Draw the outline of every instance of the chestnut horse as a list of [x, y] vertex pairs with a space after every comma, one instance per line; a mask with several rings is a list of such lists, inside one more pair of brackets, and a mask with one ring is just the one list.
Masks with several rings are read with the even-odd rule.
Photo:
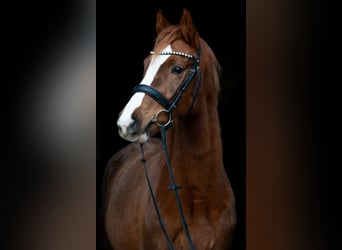
[[119, 250], [135, 250], [192, 249], [203, 250], [214, 249], [227, 250], [231, 245], [236, 222], [235, 201], [234, 194], [223, 164], [221, 130], [217, 107], [220, 88], [219, 78], [221, 68], [211, 48], [199, 35], [192, 21], [192, 17], [187, 9], [183, 9], [180, 23], [176, 25], [170, 23], [158, 10], [156, 18], [156, 27], [157, 35], [153, 50], [144, 61], [144, 76], [141, 82], [134, 88], [132, 97], [120, 113], [117, 122], [119, 134], [122, 138], [131, 142], [109, 160], [104, 177], [104, 215], [106, 236], [112, 249]]

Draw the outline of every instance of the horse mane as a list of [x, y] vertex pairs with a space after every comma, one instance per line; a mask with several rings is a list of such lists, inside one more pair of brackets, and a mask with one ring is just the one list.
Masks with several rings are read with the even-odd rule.
[[[205, 41], [199, 36], [200, 45], [201, 47], [200, 62], [200, 66], [202, 73], [206, 78], [201, 80], [207, 83], [213, 83], [209, 86], [204, 86], [206, 87], [215, 88], [209, 91], [204, 91], [210, 95], [208, 99], [212, 99], [212, 94], [215, 94], [216, 98], [220, 92], [220, 76], [222, 72], [222, 69], [213, 51], [209, 46], [206, 41]], [[160, 53], [166, 46], [174, 42], [175, 40], [182, 39], [181, 30], [179, 25], [170, 25], [163, 29], [158, 35], [155, 39], [155, 43], [153, 49], [156, 54]], [[186, 50], [181, 52], [187, 52]]]

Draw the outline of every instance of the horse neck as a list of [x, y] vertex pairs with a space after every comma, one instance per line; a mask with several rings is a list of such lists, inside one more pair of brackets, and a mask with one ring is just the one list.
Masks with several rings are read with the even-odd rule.
[[208, 108], [207, 112], [200, 112], [176, 121], [178, 123], [167, 132], [167, 145], [171, 164], [176, 176], [179, 174], [183, 178], [187, 176], [192, 176], [192, 180], [195, 172], [202, 176], [209, 174], [214, 174], [216, 170], [221, 172], [223, 167], [222, 158], [222, 144], [221, 139], [219, 117], [216, 107]]

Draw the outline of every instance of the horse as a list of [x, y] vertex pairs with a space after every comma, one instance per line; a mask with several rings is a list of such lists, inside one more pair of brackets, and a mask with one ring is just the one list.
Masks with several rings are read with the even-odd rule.
[[119, 135], [129, 143], [113, 155], [106, 166], [103, 178], [104, 220], [105, 235], [111, 249], [120, 250], [155, 250], [173, 249], [226, 250], [231, 248], [236, 222], [235, 199], [232, 187], [224, 167], [221, 132], [218, 109], [221, 67], [212, 49], [199, 34], [188, 9], [183, 8], [179, 24], [173, 24], [166, 19], [161, 10], [157, 10], [155, 29], [157, 34], [153, 49], [144, 60], [143, 78], [139, 84], [135, 86], [131, 97], [118, 115], [117, 124]]

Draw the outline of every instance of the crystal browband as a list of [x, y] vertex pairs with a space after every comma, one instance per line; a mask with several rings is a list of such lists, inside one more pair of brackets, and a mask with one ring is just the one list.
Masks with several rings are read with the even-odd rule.
[[[194, 61], [199, 62], [198, 58], [197, 58], [190, 54], [182, 52], [174, 51], [166, 51], [168, 52], [162, 52], [157, 54], [160, 55], [173, 55], [184, 56], [189, 58], [193, 60]], [[153, 51], [151, 51], [150, 54], [155, 54], [155, 52]]]

